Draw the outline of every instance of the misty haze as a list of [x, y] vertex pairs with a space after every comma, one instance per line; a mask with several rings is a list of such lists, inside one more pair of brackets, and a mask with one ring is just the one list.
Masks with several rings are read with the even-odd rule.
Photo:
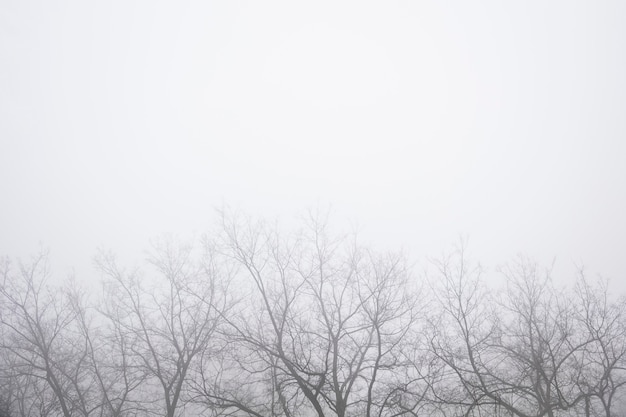
[[626, 1], [438, 2], [407, 1], [121, 2], [4, 0], [0, 12], [0, 417], [209, 417], [411, 417], [495, 416], [538, 417], [626, 417], [626, 116]]

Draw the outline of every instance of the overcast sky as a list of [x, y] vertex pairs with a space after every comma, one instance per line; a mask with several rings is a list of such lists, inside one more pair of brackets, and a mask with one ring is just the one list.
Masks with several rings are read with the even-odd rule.
[[364, 239], [383, 247], [404, 248], [418, 261], [450, 248], [460, 235], [469, 237], [470, 251], [492, 268], [522, 252], [544, 263], [555, 259], [563, 274], [570, 274], [577, 263], [618, 283], [626, 279], [626, 2], [620, 1], [281, 1], [45, 1], [5, 0], [0, 2], [0, 255], [23, 256], [49, 246], [58, 274], [77, 266], [81, 278], [89, 279], [89, 266], [98, 246], [139, 256], [150, 238], [166, 231], [185, 236], [202, 233], [215, 221], [214, 208], [227, 204], [261, 216], [291, 218], [311, 207], [331, 205], [335, 224], [359, 227]]

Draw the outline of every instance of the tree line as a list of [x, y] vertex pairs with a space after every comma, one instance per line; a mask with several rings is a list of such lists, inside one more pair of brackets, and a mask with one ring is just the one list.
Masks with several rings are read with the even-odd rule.
[[0, 271], [0, 417], [62, 416], [66, 417], [197, 416], [295, 417], [489, 416], [545, 417], [566, 416], [626, 416], [626, 302], [613, 294], [603, 282], [589, 282], [582, 273], [571, 288], [555, 288], [549, 271], [522, 257], [500, 270], [504, 285], [496, 289], [484, 284], [482, 267], [468, 259], [462, 246], [446, 257], [432, 261], [428, 272], [417, 278], [403, 253], [383, 253], [361, 245], [355, 237], [331, 234], [324, 218], [310, 217], [297, 232], [290, 233], [253, 219], [222, 215], [219, 231], [193, 247], [168, 238], [157, 241], [143, 266], [124, 268], [111, 253], [100, 253], [94, 262], [102, 276], [102, 292], [86, 291], [74, 279], [54, 286], [46, 252], [23, 263], [4, 258]]

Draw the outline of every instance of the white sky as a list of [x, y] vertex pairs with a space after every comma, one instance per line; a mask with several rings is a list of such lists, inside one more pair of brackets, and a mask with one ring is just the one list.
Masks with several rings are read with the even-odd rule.
[[23, 256], [36, 251], [40, 242], [51, 249], [59, 274], [75, 265], [83, 278], [89, 276], [91, 258], [99, 246], [140, 256], [150, 237], [169, 231], [184, 236], [205, 231], [215, 220], [213, 208], [228, 204], [258, 215], [291, 217], [313, 206], [332, 206], [335, 223], [360, 226], [365, 239], [384, 247], [403, 247], [419, 261], [450, 248], [460, 235], [469, 236], [471, 253], [491, 267], [523, 252], [545, 263], [555, 258], [564, 275], [571, 276], [574, 264], [585, 264], [590, 272], [622, 282], [626, 272], [626, 1], [581, 1], [257, 1], [42, 1], [2, 0], [0, 8], [0, 254]]

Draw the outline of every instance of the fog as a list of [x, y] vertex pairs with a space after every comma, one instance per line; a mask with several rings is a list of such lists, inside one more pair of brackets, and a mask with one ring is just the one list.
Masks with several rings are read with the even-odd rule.
[[165, 232], [189, 238], [208, 231], [216, 220], [215, 209], [227, 205], [264, 218], [292, 219], [312, 207], [330, 208], [333, 222], [342, 228], [359, 230], [364, 240], [383, 248], [403, 248], [419, 263], [448, 249], [460, 236], [467, 237], [472, 255], [493, 269], [521, 252], [545, 265], [556, 259], [555, 273], [568, 280], [580, 266], [625, 288], [626, 176], [626, 3], [618, 1], [434, 2], [312, 2], [4, 1], [0, 10], [0, 254], [21, 257], [49, 247], [55, 273], [63, 275], [74, 268], [80, 281], [93, 282], [98, 278], [90, 264], [99, 247], [110, 249], [131, 260], [141, 258], [150, 238]]

